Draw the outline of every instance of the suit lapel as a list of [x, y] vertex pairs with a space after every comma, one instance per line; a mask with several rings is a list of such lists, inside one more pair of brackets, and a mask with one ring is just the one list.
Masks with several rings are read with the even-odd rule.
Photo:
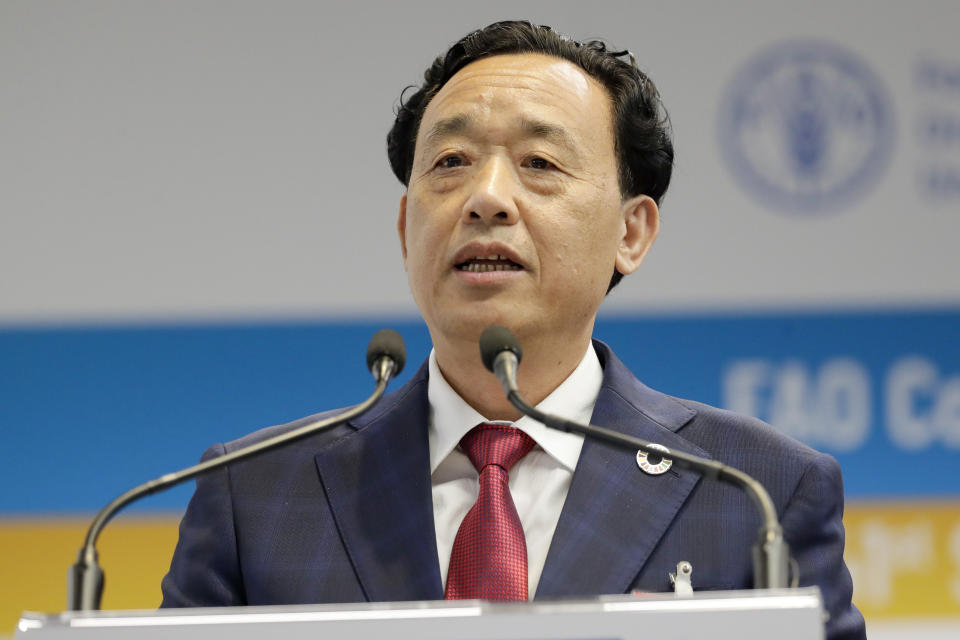
[[[652, 476], [641, 471], [636, 462], [635, 453], [588, 438], [584, 444], [550, 548], [536, 594], [537, 598], [546, 597], [623, 593], [627, 591], [699, 479], [698, 474], [673, 469], [662, 475]], [[603, 343], [595, 343], [598, 355], [604, 364], [604, 383], [599, 395], [591, 422], [671, 448], [705, 456], [705, 452], [675, 433], [696, 414], [693, 410], [639, 383]]]
[[385, 399], [378, 408], [352, 424], [358, 430], [334, 441], [315, 456], [322, 483], [340, 535], [368, 602], [441, 599], [443, 594], [440, 577], [434, 525], [427, 432], [429, 409], [427, 397], [427, 375], [425, 364], [411, 381]]

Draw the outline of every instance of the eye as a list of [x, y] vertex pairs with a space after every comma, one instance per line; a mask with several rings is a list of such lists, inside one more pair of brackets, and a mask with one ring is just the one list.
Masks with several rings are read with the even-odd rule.
[[442, 157], [436, 164], [437, 167], [447, 169], [457, 168], [465, 165], [464, 159], [461, 155], [451, 154]]
[[553, 163], [543, 158], [538, 156], [534, 156], [527, 161], [527, 165], [531, 168], [541, 170], [549, 169], [554, 167]]

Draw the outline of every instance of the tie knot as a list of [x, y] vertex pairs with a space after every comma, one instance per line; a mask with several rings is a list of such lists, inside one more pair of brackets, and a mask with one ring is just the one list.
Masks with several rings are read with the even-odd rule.
[[485, 467], [492, 464], [502, 467], [505, 471], [509, 471], [511, 467], [532, 449], [535, 443], [528, 435], [516, 428], [508, 425], [486, 423], [482, 423], [468, 432], [459, 443], [479, 473]]

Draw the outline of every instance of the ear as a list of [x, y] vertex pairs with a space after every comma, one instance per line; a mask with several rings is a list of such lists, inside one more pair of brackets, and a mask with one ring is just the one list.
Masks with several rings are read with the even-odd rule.
[[405, 264], [406, 261], [407, 251], [405, 238], [406, 230], [406, 212], [407, 196], [406, 193], [400, 198], [399, 209], [399, 213], [397, 223], [397, 230], [400, 242], [402, 255]]
[[657, 236], [659, 229], [659, 212], [656, 202], [647, 195], [638, 195], [622, 203], [621, 211], [625, 225], [623, 238], [617, 252], [615, 267], [617, 271], [624, 275], [632, 273], [639, 267]]

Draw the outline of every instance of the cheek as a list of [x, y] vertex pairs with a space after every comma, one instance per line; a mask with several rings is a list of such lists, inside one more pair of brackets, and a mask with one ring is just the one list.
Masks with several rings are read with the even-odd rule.
[[406, 223], [406, 234], [408, 251], [412, 251], [415, 248], [420, 249], [431, 232], [431, 218], [425, 212], [429, 210], [419, 198], [410, 198], [408, 205]]
[[444, 217], [426, 213], [429, 209], [418, 200], [411, 199], [408, 204], [405, 233], [407, 253], [406, 266], [411, 278], [423, 278], [427, 276], [431, 266], [442, 260], [449, 238], [450, 231], [444, 223]]
[[591, 207], [584, 208], [588, 213], [567, 218], [563, 224], [557, 223], [549, 225], [543, 236], [544, 246], [551, 247], [549, 255], [554, 268], [553, 277], [557, 279], [559, 289], [569, 292], [574, 288], [586, 291], [596, 291], [596, 296], [588, 294], [601, 300], [614, 268], [621, 235], [618, 210], [615, 217], [609, 209], [604, 210], [600, 201], [594, 201]]
[[608, 254], [613, 255], [620, 240], [622, 222], [619, 209], [603, 198], [598, 197], [579, 201], [579, 206], [569, 207], [567, 211], [574, 211], [571, 215], [554, 217], [555, 222], [550, 225], [549, 233], [556, 236], [556, 246], [568, 254], [574, 254], [583, 261], [604, 260]]

